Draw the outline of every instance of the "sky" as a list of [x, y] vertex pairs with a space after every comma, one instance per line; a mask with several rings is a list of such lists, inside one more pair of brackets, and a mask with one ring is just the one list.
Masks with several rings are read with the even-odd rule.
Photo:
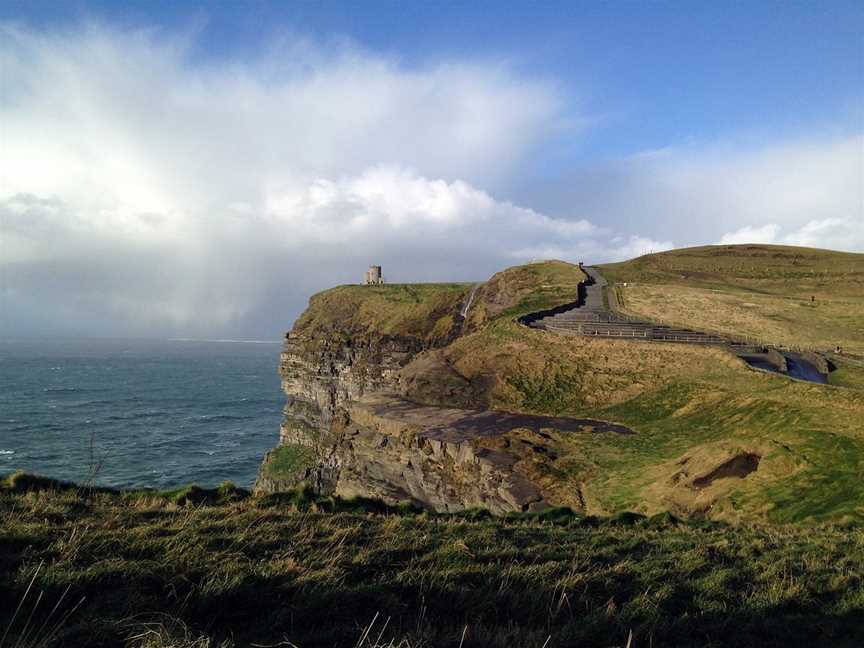
[[8, 0], [0, 5], [0, 336], [171, 337], [275, 339], [292, 324], [313, 292], [341, 283], [359, 282], [368, 264], [381, 264], [389, 281], [481, 281], [503, 268], [540, 257], [599, 263], [677, 247], [723, 243], [778, 243], [864, 252], [864, 4], [849, 2], [310, 2], [76, 2]]

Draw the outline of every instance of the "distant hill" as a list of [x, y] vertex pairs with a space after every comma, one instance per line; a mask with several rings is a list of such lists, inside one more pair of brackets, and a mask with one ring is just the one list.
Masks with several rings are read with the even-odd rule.
[[751, 336], [767, 342], [826, 350], [839, 346], [850, 353], [864, 354], [864, 255], [817, 249], [767, 245], [736, 245], [688, 248], [643, 256], [630, 261], [601, 266], [605, 277], [618, 285], [615, 291], [625, 311], [652, 319], [735, 335]]

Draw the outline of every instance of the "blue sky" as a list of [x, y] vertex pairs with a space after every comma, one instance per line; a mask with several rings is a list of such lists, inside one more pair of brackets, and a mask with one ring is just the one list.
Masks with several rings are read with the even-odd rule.
[[813, 128], [858, 127], [853, 121], [864, 97], [864, 5], [859, 2], [380, 2], [236, 2], [190, 3], [170, 1], [76, 2], [13, 1], [0, 5], [0, 16], [38, 26], [60, 26], [88, 19], [105, 19], [123, 25], [199, 31], [196, 53], [201, 60], [218, 62], [249, 56], [263, 42], [287, 33], [311, 36], [324, 41], [348, 38], [365, 47], [392, 56], [410, 66], [436, 60], [475, 58], [508, 61], [518, 70], [558, 82], [574, 102], [579, 102], [603, 125], [582, 141], [561, 144], [563, 158], [600, 157], [729, 135], [758, 138]]
[[864, 7], [861, 3], [681, 2], [18, 2], [2, 3], [0, 118], [5, 151], [0, 158], [0, 262], [4, 306], [0, 332], [67, 330], [72, 333], [273, 335], [291, 321], [312, 291], [359, 276], [366, 262], [381, 262], [392, 277], [406, 280], [479, 279], [504, 266], [542, 255], [602, 262], [667, 247], [724, 242], [769, 242], [864, 250]]

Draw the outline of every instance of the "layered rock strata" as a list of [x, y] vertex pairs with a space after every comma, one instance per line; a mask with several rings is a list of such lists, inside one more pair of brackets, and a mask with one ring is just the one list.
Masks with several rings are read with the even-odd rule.
[[[414, 338], [366, 337], [361, 340], [328, 336], [318, 340], [294, 332], [287, 336], [279, 365], [287, 401], [279, 446], [265, 456], [255, 488], [260, 492], [282, 492], [304, 483], [318, 493], [346, 497], [372, 497], [391, 504], [404, 502], [437, 511], [454, 511], [480, 507], [499, 514], [511, 511], [538, 511], [550, 505], [549, 497], [533, 474], [534, 459], [548, 461], [551, 453], [546, 440], [552, 430], [612, 432], [630, 432], [625, 429], [606, 429], [603, 423], [419, 405], [403, 398], [399, 392], [406, 387], [400, 370], [425, 347]], [[538, 442], [519, 440], [513, 431], [519, 431]]]
[[283, 389], [287, 397], [279, 445], [265, 457], [255, 488], [260, 492], [278, 492], [304, 485], [323, 495], [373, 497], [392, 504], [405, 502], [441, 512], [481, 507], [496, 513], [540, 510], [554, 503], [583, 508], [580, 487], [569, 480], [566, 466], [557, 467], [560, 434], [570, 432], [630, 432], [604, 422], [509, 414], [485, 410], [499, 379], [494, 372], [474, 371], [469, 378], [459, 372], [444, 349], [460, 336], [472, 335], [485, 322], [525, 299], [536, 289], [537, 275], [530, 268], [510, 277], [502, 272], [480, 286], [448, 284], [392, 286], [377, 290], [341, 287], [313, 296], [309, 307], [286, 337], [280, 363]]
[[330, 472], [324, 465], [318, 466], [317, 474], [311, 474], [312, 465], [297, 466], [290, 474], [278, 469], [277, 453], [285, 454], [284, 448], [305, 448], [312, 452], [298, 453], [308, 457], [312, 454], [318, 459], [324, 459], [325, 440], [338, 413], [344, 417], [350, 403], [369, 392], [393, 390], [398, 387], [398, 371], [424, 346], [418, 339], [407, 337], [365, 336], [352, 338], [336, 335], [316, 337], [290, 332], [286, 336], [279, 367], [283, 390], [287, 397], [280, 433], [279, 446], [266, 456], [256, 484], [256, 490], [270, 492], [289, 489], [304, 481], [312, 480], [312, 485], [321, 492], [332, 491]]
[[333, 494], [348, 498], [358, 496], [373, 497], [392, 504], [406, 501], [418, 506], [439, 511], [454, 511], [478, 507], [497, 513], [545, 509], [547, 503], [540, 488], [516, 469], [519, 458], [510, 452], [484, 446], [483, 436], [446, 434], [442, 427], [465, 416], [465, 411], [417, 405], [397, 398], [378, 395], [352, 404], [346, 418], [334, 425], [330, 433], [325, 464]]

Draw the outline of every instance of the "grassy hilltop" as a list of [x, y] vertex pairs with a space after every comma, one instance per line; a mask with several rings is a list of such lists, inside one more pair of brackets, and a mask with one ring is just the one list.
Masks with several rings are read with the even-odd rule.
[[[718, 348], [650, 342], [570, 337], [527, 328], [516, 321], [519, 316], [575, 300], [577, 284], [587, 277], [579, 267], [559, 260], [518, 266], [500, 272], [478, 287], [466, 322], [457, 325], [452, 314], [467, 299], [473, 284], [432, 284], [340, 287], [315, 295], [294, 330], [313, 338], [375, 334], [411, 336], [437, 344], [403, 369], [405, 396], [423, 404], [497, 409], [516, 412], [587, 417], [622, 423], [638, 432], [632, 436], [551, 432], [543, 437], [520, 430], [488, 442], [525, 449], [520, 469], [555, 493], [557, 501], [590, 514], [610, 515], [629, 510], [651, 515], [664, 511], [713, 519], [782, 522], [863, 519], [864, 511], [864, 367], [844, 364], [831, 378], [847, 388], [825, 387], [754, 371], [741, 360]], [[737, 319], [722, 325], [729, 299], [746, 299], [755, 304], [789, 302], [781, 341], [790, 344], [832, 338], [855, 350], [864, 338], [857, 328], [859, 305], [863, 303], [861, 255], [768, 246], [723, 246], [652, 255], [602, 269], [611, 282], [629, 282], [623, 298], [628, 309], [651, 317], [658, 302], [636, 296], [670, 293], [663, 313], [693, 327], [711, 324], [732, 333], [759, 336], [760, 327], [737, 329]], [[699, 308], [680, 307], [676, 299], [691, 292], [700, 294]], [[776, 323], [765, 306], [753, 307], [746, 313]], [[838, 325], [827, 314], [827, 304], [848, 314]], [[816, 307], [800, 295], [816, 293]]]
[[452, 314], [467, 297], [473, 284], [453, 283], [427, 283], [423, 284], [390, 284], [365, 286], [344, 285], [321, 292], [312, 297], [308, 307], [294, 325], [294, 331], [318, 336], [325, 335], [354, 335], [368, 331], [390, 336], [411, 335], [425, 341], [431, 341], [448, 336], [454, 324]]
[[[602, 516], [627, 510], [653, 514], [663, 511], [729, 520], [783, 521], [864, 519], [864, 393], [861, 389], [825, 387], [751, 370], [743, 361], [720, 349], [662, 343], [571, 337], [526, 328], [515, 322], [516, 316], [575, 299], [575, 284], [584, 276], [578, 267], [558, 261], [511, 268], [496, 275], [478, 292], [476, 305], [469, 316], [471, 331], [443, 349], [423, 355], [414, 362], [426, 376], [450, 375], [434, 367], [445, 366], [459, 375], [480, 394], [473, 405], [520, 412], [585, 416], [622, 423], [637, 431], [633, 436], [551, 433], [550, 439], [520, 433], [501, 442], [545, 447], [548, 451], [526, 455], [524, 469], [559, 491], [560, 501]], [[434, 378], [410, 397], [447, 406], [450, 383], [436, 394]], [[737, 250], [729, 247], [720, 259], [734, 267], [750, 263], [751, 248]], [[819, 299], [854, 302], [845, 282], [835, 296], [827, 284]], [[854, 278], [858, 255], [838, 255], [849, 259], [842, 276]], [[863, 369], [853, 366], [845, 368], [851, 386], [864, 375]], [[848, 339], [853, 344], [863, 338], [849, 328]], [[691, 272], [701, 265], [690, 259]]]
[[602, 266], [603, 275], [611, 282], [627, 285], [618, 289], [627, 312], [691, 327], [754, 337], [767, 341], [827, 350], [839, 345], [850, 352], [864, 355], [864, 255], [806, 248], [766, 245], [696, 247], [649, 255], [626, 262]]

